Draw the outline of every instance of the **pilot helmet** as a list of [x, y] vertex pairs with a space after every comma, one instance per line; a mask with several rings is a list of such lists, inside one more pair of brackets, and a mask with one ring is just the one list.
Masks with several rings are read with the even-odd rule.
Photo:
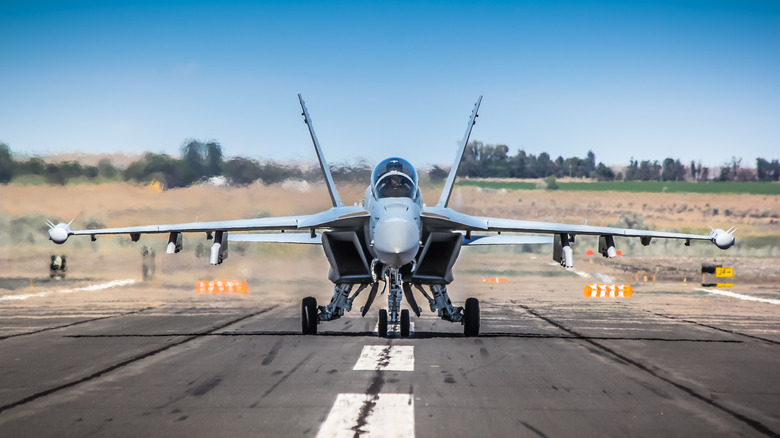
[[388, 172], [395, 171], [399, 171], [399, 172], [403, 170], [403, 164], [398, 160], [391, 160], [386, 166], [386, 171]]

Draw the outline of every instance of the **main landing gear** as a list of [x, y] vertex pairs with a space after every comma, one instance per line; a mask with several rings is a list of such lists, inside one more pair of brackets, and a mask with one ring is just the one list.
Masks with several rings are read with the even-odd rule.
[[[353, 301], [362, 290], [371, 286], [370, 292], [365, 304], [361, 309], [361, 317], [366, 315], [377, 294], [379, 284], [378, 281], [371, 284], [361, 284], [356, 292], [350, 295], [353, 284], [336, 284], [331, 302], [326, 306], [317, 306], [316, 298], [308, 297], [303, 299], [301, 309], [302, 333], [306, 335], [316, 335], [318, 322], [330, 321], [339, 318], [351, 310]], [[404, 281], [398, 269], [386, 269], [385, 274], [385, 283], [388, 288], [387, 309], [379, 309], [377, 330], [379, 337], [387, 337], [390, 326], [404, 338], [411, 335], [410, 309], [399, 309], [404, 296], [415, 315], [419, 317], [421, 312], [412, 292], [412, 284]], [[438, 284], [429, 285], [430, 294], [419, 284], [413, 285], [428, 300], [431, 311], [437, 313], [443, 320], [462, 323], [465, 337], [475, 337], [479, 335], [480, 327], [480, 312], [479, 301], [475, 298], [468, 298], [465, 303], [465, 307], [454, 307], [447, 293], [446, 285]]]
[[313, 335], [317, 334], [317, 303], [315, 298], [311, 297], [307, 297], [302, 300], [302, 333], [305, 335]]
[[467, 298], [463, 315], [464, 335], [467, 337], [475, 337], [479, 335], [480, 321], [480, 316], [479, 301], [475, 298]]

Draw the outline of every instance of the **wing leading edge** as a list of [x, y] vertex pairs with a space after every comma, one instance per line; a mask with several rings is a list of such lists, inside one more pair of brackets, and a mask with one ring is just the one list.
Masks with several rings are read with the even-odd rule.
[[468, 231], [475, 230], [493, 232], [506, 232], [552, 234], [559, 234], [563, 233], [575, 235], [611, 235], [625, 237], [641, 237], [692, 240], [712, 240], [712, 235], [704, 235], [664, 232], [610, 227], [544, 222], [473, 216], [463, 214], [448, 208], [426, 207], [422, 214], [423, 220], [436, 227], [448, 227]]
[[49, 230], [50, 237], [56, 243], [63, 243], [70, 235], [89, 235], [128, 234], [132, 235], [163, 233], [205, 232], [264, 231], [311, 230], [319, 228], [330, 228], [351, 227], [359, 225], [369, 214], [363, 207], [355, 206], [332, 208], [323, 212], [311, 215], [235, 220], [140, 226], [83, 230], [70, 230], [69, 224], [58, 224]]

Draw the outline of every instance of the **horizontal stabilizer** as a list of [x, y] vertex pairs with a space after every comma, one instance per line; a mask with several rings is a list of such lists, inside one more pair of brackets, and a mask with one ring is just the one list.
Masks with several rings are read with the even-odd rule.
[[274, 243], [314, 244], [321, 244], [321, 234], [317, 234], [313, 237], [308, 233], [263, 233], [259, 234], [229, 234], [228, 240], [234, 242], [251, 242]]
[[507, 245], [530, 244], [549, 244], [553, 243], [553, 237], [537, 236], [498, 235], [494, 235], [492, 236], [472, 236], [468, 240], [465, 235], [463, 238], [463, 245], [467, 245], [471, 246], [478, 245]]

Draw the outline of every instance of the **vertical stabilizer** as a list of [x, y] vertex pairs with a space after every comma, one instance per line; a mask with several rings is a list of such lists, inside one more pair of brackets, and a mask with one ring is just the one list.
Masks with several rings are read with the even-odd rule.
[[344, 206], [339, 196], [328, 165], [325, 159], [313, 128], [310, 116], [300, 93], [298, 95], [302, 109], [305, 122], [307, 125], [313, 142], [320, 166], [323, 172], [332, 203], [334, 207]]
[[455, 161], [451, 169], [442, 192], [439, 202], [436, 206], [443, 208], [447, 207], [453, 189], [456, 176], [459, 167], [473, 127], [474, 126], [478, 111], [483, 96], [479, 96], [470, 118], [466, 132], [463, 138], [457, 153]]

